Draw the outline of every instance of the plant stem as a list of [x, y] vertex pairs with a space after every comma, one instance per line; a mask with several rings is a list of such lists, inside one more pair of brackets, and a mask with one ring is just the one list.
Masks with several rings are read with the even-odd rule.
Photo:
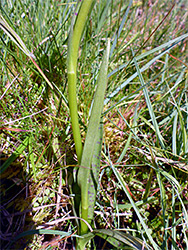
[[78, 7], [81, 4], [78, 15], [75, 11], [74, 15], [77, 15], [77, 17], [73, 16], [73, 21], [71, 25], [70, 35], [69, 39], [68, 48], [68, 59], [67, 63], [68, 77], [68, 82], [69, 102], [69, 106], [72, 126], [73, 134], [78, 161], [79, 163], [81, 162], [82, 150], [82, 146], [81, 135], [79, 126], [78, 115], [77, 102], [76, 89], [77, 69], [78, 51], [81, 38], [87, 20], [94, 0], [84, 0], [80, 3], [78, 3]]

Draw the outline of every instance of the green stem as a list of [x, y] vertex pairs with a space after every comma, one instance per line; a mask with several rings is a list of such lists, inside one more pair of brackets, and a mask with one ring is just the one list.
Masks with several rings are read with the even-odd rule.
[[75, 13], [73, 14], [78, 16], [77, 17], [73, 16], [73, 21], [71, 27], [69, 40], [68, 47], [68, 59], [67, 63], [68, 77], [68, 82], [69, 102], [69, 106], [72, 126], [73, 134], [78, 161], [79, 163], [81, 162], [82, 150], [82, 146], [81, 135], [79, 126], [78, 115], [77, 102], [76, 89], [77, 69], [78, 51], [82, 34], [89, 15], [92, 4], [94, 0], [84, 0], [80, 3], [78, 3], [78, 8], [81, 4], [78, 15]]

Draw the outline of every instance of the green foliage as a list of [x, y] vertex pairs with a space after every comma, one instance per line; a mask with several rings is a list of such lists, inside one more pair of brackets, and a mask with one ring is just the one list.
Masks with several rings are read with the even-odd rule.
[[[188, 249], [187, 233], [188, 223], [187, 205], [188, 143], [188, 117], [187, 44], [186, 0], [182, 0], [170, 5], [168, 1], [107, 1], [77, 1], [79, 2], [50, 0], [44, 1], [12, 1], [2, 0], [0, 6], [1, 11], [0, 18], [0, 65], [2, 73], [0, 77], [1, 91], [0, 95], [1, 109], [0, 133], [1, 147], [1, 205], [3, 214], [11, 214], [11, 221], [3, 218], [2, 222], [7, 231], [2, 234], [5, 240], [3, 247], [7, 248], [10, 241], [8, 235], [10, 228], [12, 237], [18, 240], [17, 244], [22, 241], [31, 249], [51, 249], [72, 246], [77, 242], [82, 249], [151, 249]], [[29, 234], [35, 234], [31, 242], [27, 242]], [[110, 36], [110, 45], [105, 43]], [[83, 213], [83, 203], [87, 211]], [[98, 132], [99, 124], [103, 129]], [[26, 232], [17, 236], [20, 231]], [[76, 131], [73, 124], [75, 118]], [[46, 231], [49, 226], [51, 231]]]

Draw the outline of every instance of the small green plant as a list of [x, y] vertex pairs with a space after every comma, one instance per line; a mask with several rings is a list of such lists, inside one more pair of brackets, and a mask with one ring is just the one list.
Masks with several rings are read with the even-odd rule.
[[[69, 101], [69, 106], [70, 110], [73, 133], [77, 155], [79, 165], [78, 167], [77, 182], [81, 190], [80, 214], [81, 219], [79, 232], [82, 238], [78, 238], [78, 249], [84, 250], [87, 243], [97, 233], [103, 237], [106, 235], [110, 234], [109, 240], [110, 242], [114, 241], [114, 245], [117, 247], [119, 238], [114, 231], [113, 234], [111, 230], [102, 231], [95, 230], [95, 233], [88, 233], [88, 224], [91, 225], [93, 218], [94, 209], [96, 197], [97, 185], [99, 179], [100, 159], [102, 146], [103, 130], [103, 123], [101, 119], [107, 81], [108, 65], [110, 50], [110, 38], [107, 39], [106, 51], [104, 53], [97, 81], [97, 87], [92, 105], [92, 108], [86, 135], [84, 146], [82, 152], [82, 147], [81, 136], [79, 126], [77, 106], [76, 85], [77, 66], [78, 50], [81, 37], [93, 5], [94, 0], [82, 0], [77, 6], [75, 14], [72, 21], [70, 34], [68, 48], [68, 79]], [[138, 249], [142, 249], [142, 244], [135, 237], [134, 242], [136, 242]], [[132, 242], [127, 241], [127, 245], [133, 246]], [[155, 244], [149, 234], [149, 236], [154, 246]], [[125, 238], [131, 240], [128, 234]], [[155, 249], [157, 249], [156, 245]]]

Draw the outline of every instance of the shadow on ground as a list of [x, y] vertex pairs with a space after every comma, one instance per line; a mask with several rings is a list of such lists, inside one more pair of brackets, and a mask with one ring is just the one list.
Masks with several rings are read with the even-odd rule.
[[[14, 241], [15, 237], [24, 232], [25, 231], [34, 229], [34, 223], [30, 214], [32, 209], [31, 205], [31, 201], [29, 197], [29, 183], [24, 178], [25, 174], [23, 172], [23, 167], [21, 163], [17, 161], [10, 165], [8, 169], [0, 176], [0, 186], [1, 190], [0, 199], [0, 216], [1, 220], [0, 225], [0, 239], [1, 245], [0, 249], [18, 249], [20, 250], [25, 249], [29, 242], [32, 241], [32, 236], [27, 237], [23, 237], [16, 241]], [[0, 155], [0, 166], [9, 158], [4, 155]]]

